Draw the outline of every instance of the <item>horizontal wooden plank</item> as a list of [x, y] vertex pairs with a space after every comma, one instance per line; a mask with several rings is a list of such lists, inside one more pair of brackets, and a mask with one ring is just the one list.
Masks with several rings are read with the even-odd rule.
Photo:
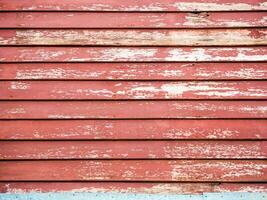
[[0, 28], [206, 28], [229, 27], [267, 27], [266, 12], [213, 12], [209, 13], [205, 12], [173, 13], [137, 13], [133, 12], [129, 13], [119, 13], [109, 12], [111, 13], [99, 12], [0, 12]]
[[199, 61], [203, 62], [208, 61], [267, 61], [267, 47], [240, 47], [236, 48], [224, 47], [217, 48], [209, 47], [199, 48], [185, 47], [181, 48], [153, 47], [79, 47], [2, 47], [0, 51], [0, 62], [165, 62], [163, 61], [172, 62], [188, 62]]
[[0, 182], [0, 193], [12, 193], [45, 192], [109, 192], [128, 193], [159, 194], [200, 194], [210, 192], [267, 192], [267, 183], [223, 183], [219, 184], [211, 183], [150, 183], [118, 182], [64, 182], [48, 182]]
[[70, 63], [72, 64], [66, 63], [17, 63], [15, 64], [9, 63], [0, 64], [0, 80], [42, 80], [46, 79], [53, 80], [126, 80], [204, 80], [228, 80], [251, 79], [260, 80], [267, 79], [267, 72], [266, 63]]
[[69, 99], [80, 100], [89, 100], [100, 99], [104, 100], [113, 99], [191, 99], [267, 99], [267, 81], [251, 81], [213, 82], [212, 81], [206, 82], [201, 81], [201, 82], [192, 81], [188, 82], [164, 82], [160, 81], [154, 82], [140, 82], [102, 81], [23, 81], [0, 81], [0, 91], [1, 89], [0, 98], [2, 100], [33, 100], [65, 100]]
[[0, 141], [1, 150], [0, 155], [0, 160], [22, 160], [51, 159], [267, 159], [267, 142], [263, 141], [33, 141]]
[[136, 2], [130, 1], [117, 2], [110, 0], [74, 0], [71, 4], [66, 0], [57, 1], [37, 0], [23, 0], [25, 1], [17, 0], [12, 0], [12, 3], [8, 0], [0, 0], [0, 9], [5, 11], [26, 10], [30, 11], [34, 10], [43, 11], [41, 10], [54, 11], [226, 11], [237, 10], [241, 11], [260, 10], [267, 10], [267, 6], [265, 1], [259, 0], [230, 0], [221, 0], [217, 1], [209, 0], [205, 1], [199, 0], [185, 0], [177, 2], [178, 1], [168, 0], [161, 1], [159, 0], [144, 0]]
[[148, 30], [118, 30], [114, 29], [90, 30], [91, 29], [77, 30], [49, 29], [45, 30], [41, 29], [36, 29], [32, 30], [28, 29], [19, 29], [13, 30], [0, 30], [0, 45], [94, 45], [92, 46], [98, 45], [103, 46], [107, 45], [118, 46], [190, 46], [215, 46], [254, 45], [267, 45], [267, 29], [224, 29], [180, 30], [154, 30], [156, 29]]
[[24, 181], [28, 180], [35, 181], [68, 181], [86, 181], [90, 180], [113, 181], [180, 181], [203, 182], [217, 181], [222, 182], [257, 182], [266, 181], [267, 175], [267, 165], [266, 161], [236, 160], [226, 160], [222, 161], [214, 160], [209, 161], [205, 160], [175, 160], [171, 161], [165, 160], [123, 160], [125, 161], [117, 160], [103, 161], [0, 161], [0, 181]]
[[0, 119], [87, 119], [93, 119], [95, 118], [102, 119], [113, 118], [111, 119], [126, 118], [187, 118], [201, 118], [205, 119], [212, 118], [267, 118], [267, 101], [60, 101], [1, 101], [0, 108]]
[[95, 140], [102, 139], [110, 139], [114, 140], [127, 139], [177, 139], [232, 139], [267, 139], [267, 120], [72, 120], [70, 124], [70, 120], [11, 120], [3, 121], [0, 121], [0, 140], [80, 140], [91, 139]]

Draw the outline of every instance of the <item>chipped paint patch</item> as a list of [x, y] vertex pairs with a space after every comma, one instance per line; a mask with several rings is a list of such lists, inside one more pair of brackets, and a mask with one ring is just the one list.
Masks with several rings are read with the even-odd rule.
[[30, 84], [25, 82], [11, 82], [10, 85], [10, 89], [15, 90], [26, 90], [30, 88]]

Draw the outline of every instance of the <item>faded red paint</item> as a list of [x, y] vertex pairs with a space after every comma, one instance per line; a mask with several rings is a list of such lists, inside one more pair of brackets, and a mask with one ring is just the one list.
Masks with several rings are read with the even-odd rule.
[[197, 47], [199, 48], [183, 47], [172, 48], [166, 47], [94, 47], [2, 47], [2, 52], [0, 56], [0, 62], [180, 62], [202, 62], [209, 61], [207, 62], [238, 61], [263, 61], [267, 60], [267, 47], [224, 47], [217, 48], [213, 47]]
[[[266, 161], [252, 160], [224, 160], [220, 161], [216, 160], [149, 160], [119, 160], [79, 161], [64, 161], [0, 161], [0, 180], [3, 181], [11, 180], [16, 181], [33, 181], [37, 180], [42, 181], [52, 181], [56, 180], [65, 181], [118, 181], [181, 181], [204, 182], [218, 181], [223, 182], [231, 182], [235, 181], [240, 182], [257, 182], [266, 180], [267, 166]], [[34, 165], [34, 171], [32, 168]]]
[[251, 62], [245, 63], [226, 63], [221, 63], [27, 63], [23, 63], [9, 64], [11, 63], [0, 64], [0, 79], [3, 80], [241, 80], [262, 80], [267, 79], [267, 69], [265, 63], [255, 63]]
[[156, 118], [164, 119], [175, 118], [179, 119], [188, 118], [211, 119], [226, 118], [230, 119], [235, 118], [267, 118], [267, 101], [61, 101], [3, 101], [0, 105], [0, 119], [131, 119]]
[[203, 120], [199, 119], [193, 120], [148, 120], [74, 120], [70, 122], [69, 120], [14, 120], [0, 121], [0, 139], [5, 140], [102, 140], [107, 139], [124, 140], [131, 139], [129, 140], [154, 139], [160, 140], [193, 139], [204, 139], [215, 140], [219, 139], [240, 140], [256, 140], [267, 139], [267, 120], [239, 120], [235, 119], [231, 120]]
[[261, 0], [220, 0], [215, 2], [214, 0], [182, 0], [178, 2], [173, 0], [163, 0], [165, 1], [155, 0], [129, 1], [118, 2], [111, 0], [73, 0], [71, 4], [66, 0], [57, 1], [37, 0], [12, 0], [12, 3], [8, 0], [0, 0], [0, 9], [8, 11], [14, 10], [18, 10], [20, 11], [24, 10], [33, 11], [31, 10], [40, 11], [44, 10], [51, 11], [151, 11], [201, 11], [206, 10], [217, 11], [226, 10], [224, 11], [235, 10], [245, 10], [249, 11], [254, 10], [266, 10], [267, 8], [266, 4]]
[[166, 194], [188, 194], [218, 192], [267, 192], [267, 144], [267, 70], [266, 66], [267, 56], [267, 24], [266, 17], [267, 3], [260, 0], [206, 0], [185, 0], [181, 1], [169, 0], [118, 1], [108, 0], [74, 0], [70, 3], [65, 0], [56, 1], [44, 0], [0, 0], [0, 61], [0, 192], [53, 192], [64, 191]]
[[267, 157], [267, 142], [263, 141], [192, 141], [92, 141], [62, 141], [36, 141], [32, 142], [16, 141], [5, 141], [0, 143], [3, 150], [0, 153], [0, 160], [15, 160], [56, 159], [211, 159], [263, 159]]
[[91, 81], [74, 81], [70, 82], [62, 81], [48, 81], [44, 82], [40, 81], [1, 81], [0, 90], [4, 93], [0, 94], [0, 99], [4, 100], [11, 99], [27, 99], [32, 100], [36, 99], [40, 100], [53, 99], [63, 100], [74, 99], [86, 100], [103, 99], [173, 99], [267, 99], [267, 81], [251, 81], [236, 83], [238, 82], [180, 82], [158, 82], [160, 81], [154, 82], [122, 82], [116, 81], [112, 82], [108, 81], [99, 81], [95, 82]]
[[252, 192], [267, 192], [267, 188], [266, 184], [262, 183], [166, 183], [162, 182], [158, 183], [134, 182], [56, 182], [51, 181], [47, 182], [0, 182], [0, 192], [62, 192], [72, 191], [75, 192], [110, 192], [133, 193], [140, 193], [159, 194], [157, 193], [166, 194], [194, 194], [212, 192], [229, 192], [233, 191]]
[[0, 27], [3, 28], [215, 28], [220, 27], [224, 28], [229, 27], [263, 27], [267, 25], [264, 12], [213, 12], [209, 13], [205, 12], [195, 13], [112, 13], [103, 13], [95, 12], [97, 13], [85, 12], [2, 12], [0, 15]]

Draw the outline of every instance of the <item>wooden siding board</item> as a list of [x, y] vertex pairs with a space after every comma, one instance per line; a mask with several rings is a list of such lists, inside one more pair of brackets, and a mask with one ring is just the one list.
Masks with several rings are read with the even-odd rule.
[[222, 0], [216, 1], [209, 0], [205, 1], [201, 0], [184, 0], [179, 2], [172, 0], [157, 1], [153, 0], [132, 1], [128, 1], [118, 2], [110, 0], [74, 0], [71, 4], [66, 0], [57, 1], [37, 0], [23, 0], [25, 1], [17, 0], [0, 0], [0, 9], [7, 11], [44, 11], [42, 10], [51, 11], [140, 11], [144, 12], [151, 11], [166, 11], [164, 12], [173, 11], [229, 11], [233, 10], [240, 11], [263, 10], [267, 10], [267, 6], [265, 1], [259, 0]]
[[211, 47], [199, 47], [197, 48], [189, 47], [178, 48], [158, 47], [83, 47], [12, 47], [2, 47], [0, 53], [0, 62], [165, 62], [192, 62], [196, 61], [201, 62], [210, 61], [208, 62], [217, 61], [267, 61], [267, 47], [240, 47], [236, 48], [224, 47], [217, 48]]
[[160, 118], [162, 119], [175, 118], [179, 119], [184, 118], [212, 119], [221, 118], [267, 118], [267, 101], [61, 101], [63, 102], [55, 101], [2, 101], [0, 105], [0, 119], [96, 119], [94, 118], [105, 119], [109, 118], [114, 119], [124, 118], [127, 119], [134, 118], [138, 119]]
[[0, 120], [0, 140], [129, 140], [152, 139], [162, 140], [193, 139], [207, 139], [248, 140], [250, 139], [255, 140], [267, 139], [267, 120], [203, 120], [198, 119], [194, 120], [72, 120], [71, 122], [68, 120]]
[[0, 155], [0, 160], [25, 160], [48, 159], [267, 159], [267, 142], [263, 141], [75, 141], [36, 141], [32, 142], [26, 141], [0, 141], [1, 150]]
[[114, 180], [119, 181], [176, 181], [209, 182], [213, 181], [218, 182], [255, 182], [266, 181], [267, 165], [266, 161], [236, 160], [213, 161], [201, 160], [174, 160], [170, 161], [164, 160], [129, 160], [125, 161], [117, 160], [103, 161], [0, 161], [0, 181], [27, 181], [42, 180], [51, 181], [55, 180], [66, 181], [87, 181], [91, 180], [108, 181]]
[[104, 100], [111, 99], [111, 100], [118, 99], [180, 99], [267, 99], [267, 81], [225, 82], [211, 82], [213, 81], [206, 82], [200, 81], [202, 82], [169, 82], [140, 82], [100, 81], [92, 81], [88, 82], [82, 81], [32, 81], [0, 81], [0, 89], [2, 92], [0, 95], [0, 100], [36, 100], [66, 100], [70, 99], [79, 100], [89, 100], [100, 99]]
[[86, 12], [0, 12], [0, 28], [224, 28], [229, 27], [233, 28], [244, 27], [266, 27], [267, 23], [265, 12], [218, 12], [176, 13], [118, 13], [110, 12], [112, 13]]
[[251, 79], [256, 80], [262, 80], [267, 79], [267, 70], [266, 63], [199, 63], [194, 63], [25, 63], [8, 63], [0, 64], [0, 80], [247, 80]]
[[54, 1], [36, 0], [14, 1], [0, 0], [0, 147], [0, 194], [0, 199], [28, 199], [33, 198], [64, 199], [68, 198], [115, 199], [175, 199], [179, 197], [187, 199], [188, 196], [173, 196], [179, 194], [191, 194], [190, 198], [243, 199], [243, 194], [247, 198], [262, 199], [266, 198], [267, 184], [267, 70], [266, 66], [267, 56], [267, 20], [266, 16], [267, 4], [260, 0], [219, 0], [215, 2], [211, 0], [185, 0], [181, 1], [167, 0], [162, 1], [154, 0], [116, 2], [112, 0], [74, 0], [70, 5], [66, 0]]
[[40, 192], [44, 193], [51, 192], [69, 192], [67, 191], [76, 192], [109, 192], [128, 193], [132, 193], [136, 194], [140, 193], [147, 194], [200, 194], [210, 192], [267, 192], [267, 183], [163, 183], [150, 183], [142, 182], [144, 183], [136, 182], [56, 182], [50, 181], [52, 182], [0, 182], [0, 193], [19, 193]]
[[267, 45], [267, 29], [222, 29], [182, 30], [159, 30], [155, 29], [147, 30], [120, 30], [108, 29], [94, 30], [88, 29], [80, 30], [70, 29], [65, 30], [61, 29], [44, 29], [46, 30], [38, 29], [19, 29], [15, 30], [0, 30], [0, 45], [79, 45], [121, 46], [229, 46], [242, 45], [246, 46], [253, 45]]

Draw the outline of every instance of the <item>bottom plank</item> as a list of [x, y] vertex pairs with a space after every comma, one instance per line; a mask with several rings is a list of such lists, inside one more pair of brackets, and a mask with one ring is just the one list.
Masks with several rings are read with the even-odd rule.
[[224, 183], [220, 184], [212, 183], [151, 183], [129, 182], [0, 182], [0, 193], [11, 193], [46, 192], [107, 192], [130, 193], [163, 194], [197, 194], [211, 192], [267, 192], [267, 184], [261, 183]]
[[51, 181], [55, 180], [60, 181], [82, 181], [94, 180], [109, 181], [171, 181], [210, 182], [214, 181], [219, 182], [261, 182], [267, 180], [267, 161], [235, 160], [230, 161], [228, 160], [217, 161], [219, 160], [175, 160], [171, 161], [165, 160], [129, 160], [125, 161], [119, 160], [113, 160], [109, 161], [105, 160], [95, 161], [73, 161], [0, 161], [0, 181]]

